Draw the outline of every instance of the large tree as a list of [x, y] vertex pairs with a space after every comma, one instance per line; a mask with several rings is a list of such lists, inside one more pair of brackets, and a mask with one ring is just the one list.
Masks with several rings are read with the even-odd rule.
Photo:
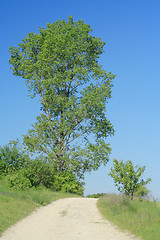
[[105, 139], [115, 133], [112, 125], [106, 117], [106, 104], [111, 95], [112, 82], [115, 76], [111, 73], [107, 73], [98, 62], [98, 58], [105, 51], [103, 50], [105, 43], [99, 38], [95, 37], [90, 34], [92, 30], [89, 25], [85, 24], [82, 20], [76, 21], [70, 16], [67, 21], [57, 21], [52, 24], [47, 23], [47, 29], [39, 28], [39, 33], [29, 33], [17, 47], [10, 47], [10, 63], [14, 75], [19, 76], [26, 79], [26, 84], [30, 92], [31, 97], [39, 96], [41, 106], [41, 110], [36, 122], [24, 137], [24, 142], [30, 151], [36, 153], [43, 154], [44, 157], [53, 162], [58, 172], [71, 171], [75, 173], [77, 177], [83, 178], [85, 171], [97, 170], [101, 163], [105, 165], [108, 161], [111, 150]]

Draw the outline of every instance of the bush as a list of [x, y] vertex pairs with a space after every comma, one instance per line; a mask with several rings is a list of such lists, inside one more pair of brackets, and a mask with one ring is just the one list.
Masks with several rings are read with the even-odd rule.
[[34, 187], [36, 188], [40, 186], [41, 185], [45, 186], [47, 188], [53, 188], [53, 186], [55, 178], [55, 170], [54, 165], [44, 160], [40, 159], [37, 159], [30, 161], [26, 170], [25, 168], [23, 171], [24, 176], [30, 180], [32, 187]]
[[58, 173], [55, 169], [54, 165], [46, 161], [40, 160], [41, 159], [36, 159], [31, 161], [29, 161], [25, 168], [21, 168], [20, 170], [16, 171], [10, 171], [6, 177], [5, 175], [5, 180], [7, 184], [10, 188], [22, 190], [25, 190], [31, 188], [36, 188], [43, 187], [51, 189], [54, 191], [60, 191], [66, 193], [75, 193], [81, 195], [83, 194], [83, 183], [79, 182], [77, 179], [75, 174], [70, 171], [63, 172], [59, 174]]
[[53, 188], [54, 191], [58, 191], [71, 193], [75, 193], [81, 195], [83, 194], [83, 183], [79, 182], [76, 178], [75, 174], [70, 171], [65, 171], [67, 172], [63, 172], [59, 175], [55, 175], [55, 179], [54, 183]]
[[29, 160], [29, 156], [25, 153], [24, 152], [20, 147], [19, 142], [18, 140], [14, 141], [11, 141], [9, 144], [2, 147], [0, 145], [0, 176], [2, 177], [8, 174], [10, 174], [10, 172], [17, 171], [25, 166]]
[[60, 173], [58, 172], [55, 164], [50, 162], [46, 159], [42, 157], [31, 160], [27, 154], [19, 146], [19, 141], [14, 141], [3, 147], [0, 147], [0, 176], [4, 178], [8, 186], [13, 189], [20, 190], [25, 190], [31, 188], [36, 188], [43, 187], [52, 189], [54, 191], [58, 191], [72, 193], [83, 194], [83, 183], [77, 180], [76, 174], [69, 170], [63, 171]]
[[13, 174], [8, 175], [5, 177], [5, 181], [6, 183], [9, 187], [10, 188], [14, 189], [15, 190], [26, 190], [32, 187], [31, 183], [29, 179], [24, 177], [23, 172], [24, 171], [21, 171], [17, 172]]

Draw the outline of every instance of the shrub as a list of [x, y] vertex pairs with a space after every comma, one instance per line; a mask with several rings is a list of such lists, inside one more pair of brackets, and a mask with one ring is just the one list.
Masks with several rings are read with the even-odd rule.
[[23, 172], [24, 171], [21, 171], [17, 172], [13, 174], [7, 175], [5, 178], [5, 180], [7, 184], [9, 187], [10, 188], [14, 189], [15, 190], [26, 190], [32, 187], [31, 183], [29, 179], [24, 177]]
[[9, 144], [2, 147], [0, 145], [0, 176], [4, 176], [10, 173], [10, 172], [17, 171], [25, 166], [29, 160], [29, 156], [22, 150], [19, 144], [19, 141], [17, 140], [15, 141], [11, 141]]
[[64, 171], [64, 170], [59, 173], [57, 169], [55, 164], [50, 162], [46, 159], [41, 157], [32, 160], [19, 146], [19, 141], [14, 141], [3, 147], [0, 147], [0, 175], [4, 177], [7, 184], [10, 188], [14, 189], [25, 190], [31, 188], [37, 188], [41, 187], [49, 188], [55, 191], [59, 191], [64, 192], [82, 194], [83, 192], [83, 184], [77, 179], [76, 174], [69, 170]]
[[81, 195], [83, 194], [83, 183], [79, 182], [76, 178], [75, 174], [70, 171], [66, 171], [68, 172], [63, 172], [59, 175], [60, 174], [55, 175], [55, 179], [53, 189], [55, 190], [53, 191], [58, 191], [71, 193], [75, 193]]
[[52, 188], [54, 183], [55, 175], [55, 170], [54, 165], [44, 160], [40, 159], [37, 159], [30, 161], [28, 165], [28, 168], [24, 169], [23, 172], [24, 176], [30, 180], [32, 187], [36, 187], [36, 188], [40, 186], [41, 185], [45, 186], [47, 188]]

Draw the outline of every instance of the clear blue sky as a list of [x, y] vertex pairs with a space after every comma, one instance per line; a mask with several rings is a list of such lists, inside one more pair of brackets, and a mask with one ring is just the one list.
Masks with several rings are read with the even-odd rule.
[[0, 101], [1, 108], [0, 115], [0, 145], [6, 144], [11, 140], [18, 138], [21, 139], [22, 134], [25, 134], [34, 122], [39, 110], [39, 105], [35, 99], [30, 99], [23, 79], [13, 76], [8, 62], [9, 58], [8, 50], [10, 46], [16, 46], [30, 32], [36, 32], [39, 26], [46, 27], [47, 22], [52, 23], [58, 19], [66, 19], [70, 15], [74, 16], [74, 20], [82, 19], [85, 23], [90, 24], [93, 30], [93, 35], [100, 37], [106, 42], [105, 48], [106, 52], [101, 56], [100, 61], [106, 71], [116, 74], [117, 76], [114, 82], [113, 96], [107, 107], [107, 115], [113, 124], [116, 131], [115, 136], [107, 140], [112, 146], [112, 154], [110, 158], [110, 162], [105, 168], [101, 167], [98, 171], [86, 176], [86, 187], [85, 194], [100, 192], [117, 192], [112, 180], [107, 174], [112, 164], [112, 158], [125, 161], [129, 159], [141, 166], [146, 165], [146, 170], [144, 177], [152, 177], [152, 182], [149, 186], [155, 198], [160, 198], [160, 89], [160, 2], [155, 0], [149, 1], [145, 0], [137, 1], [101, 0], [97, 1], [93, 0], [69, 1], [40, 0], [16, 1], [6, 0], [0, 2], [0, 19], [1, 27], [0, 50], [1, 55], [0, 62], [1, 69], [0, 84], [1, 88]]

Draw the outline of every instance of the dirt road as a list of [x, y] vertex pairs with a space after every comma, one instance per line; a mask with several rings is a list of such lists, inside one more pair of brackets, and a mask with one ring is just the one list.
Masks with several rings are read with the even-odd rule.
[[132, 240], [137, 238], [130, 236], [126, 233], [122, 232], [115, 227], [110, 223], [103, 218], [99, 212], [96, 206], [97, 199], [70, 198], [67, 199], [63, 199], [56, 201], [49, 205], [41, 208], [6, 231], [2, 236], [0, 240]]

